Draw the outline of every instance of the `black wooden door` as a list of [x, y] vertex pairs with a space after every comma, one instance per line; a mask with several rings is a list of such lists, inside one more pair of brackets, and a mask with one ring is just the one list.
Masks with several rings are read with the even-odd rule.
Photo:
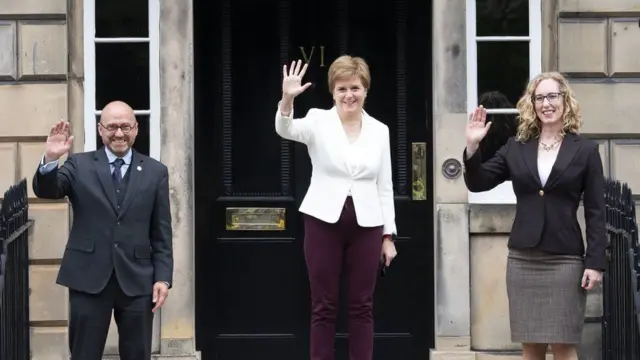
[[[365, 57], [371, 67], [372, 84], [365, 107], [368, 113], [388, 125], [391, 131], [399, 254], [387, 276], [379, 280], [375, 298], [375, 359], [426, 359], [433, 344], [433, 222], [432, 175], [425, 170], [432, 168], [430, 99], [431, 79], [431, 3], [419, 0], [382, 0], [375, 4], [365, 0], [268, 0], [257, 2], [249, 0], [196, 1], [195, 5], [196, 155], [196, 338], [203, 360], [308, 360], [309, 314], [309, 288], [303, 253], [303, 227], [297, 210], [309, 185], [311, 169], [305, 146], [280, 139], [274, 129], [274, 117], [281, 94], [282, 65], [299, 58], [309, 62], [307, 79], [315, 84], [295, 101], [296, 115], [303, 115], [312, 107], [329, 108], [333, 103], [326, 84], [328, 67], [335, 58], [344, 53]], [[341, 311], [336, 344], [336, 359], [348, 360], [345, 313]]]

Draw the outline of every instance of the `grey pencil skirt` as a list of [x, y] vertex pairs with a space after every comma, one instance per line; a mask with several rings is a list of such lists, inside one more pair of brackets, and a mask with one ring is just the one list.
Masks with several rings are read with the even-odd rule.
[[538, 250], [520, 250], [510, 249], [507, 262], [507, 274], [506, 279], [509, 308], [511, 335], [512, 342], [523, 343], [567, 344], [578, 344], [581, 339], [586, 303], [586, 291], [580, 286], [584, 270], [583, 258], [580, 256], [548, 254]]

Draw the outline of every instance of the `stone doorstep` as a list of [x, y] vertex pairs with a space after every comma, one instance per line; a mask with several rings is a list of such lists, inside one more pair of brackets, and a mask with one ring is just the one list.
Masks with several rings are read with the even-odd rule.
[[[153, 354], [150, 360], [202, 360], [199, 351], [197, 354], [191, 355], [165, 355]], [[120, 360], [119, 355], [107, 355], [103, 356], [102, 360]]]
[[[519, 352], [515, 353], [492, 353], [476, 352], [476, 360], [521, 360], [523, 355]], [[553, 360], [553, 354], [547, 353], [544, 360]]]
[[[521, 360], [522, 356], [520, 352], [497, 353], [485, 352], [463, 351], [432, 350], [430, 352], [430, 360]], [[553, 360], [553, 355], [547, 352], [545, 360]]]
[[437, 350], [431, 349], [429, 359], [432, 360], [476, 360], [476, 353], [472, 351], [464, 350], [466, 351], [444, 350]]

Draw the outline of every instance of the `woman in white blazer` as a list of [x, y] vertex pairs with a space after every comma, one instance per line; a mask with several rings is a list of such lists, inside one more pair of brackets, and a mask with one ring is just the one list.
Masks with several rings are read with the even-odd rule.
[[374, 334], [372, 304], [375, 285], [381, 260], [388, 266], [396, 255], [394, 241], [396, 232], [389, 131], [388, 127], [367, 114], [363, 106], [371, 80], [368, 66], [363, 59], [344, 55], [335, 60], [328, 70], [329, 88], [334, 100], [334, 107], [328, 110], [312, 108], [304, 118], [294, 119], [293, 108], [294, 98], [306, 90], [312, 83], [302, 84], [301, 80], [307, 69], [307, 63], [301, 68], [301, 61], [293, 62], [289, 70], [283, 66], [283, 96], [275, 117], [275, 130], [281, 137], [306, 144], [313, 168], [310, 186], [299, 210], [304, 214], [305, 234], [304, 250], [311, 288], [311, 360], [334, 360], [334, 344], [336, 320], [338, 311], [340, 275], [344, 268], [348, 283], [347, 292], [350, 360], [371, 360]]

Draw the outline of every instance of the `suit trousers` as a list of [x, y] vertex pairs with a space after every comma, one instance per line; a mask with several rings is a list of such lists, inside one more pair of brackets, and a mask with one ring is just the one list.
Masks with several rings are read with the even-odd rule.
[[352, 199], [348, 196], [339, 219], [336, 223], [328, 223], [308, 215], [304, 216], [305, 229], [304, 252], [309, 275], [311, 298], [310, 360], [333, 360], [341, 272], [344, 270], [347, 283], [347, 295], [349, 343], [350, 360], [372, 360], [374, 330], [373, 317], [373, 295], [381, 259], [382, 233], [384, 227], [360, 227], [357, 222]]
[[118, 329], [119, 339], [118, 347], [121, 360], [149, 360], [151, 356], [152, 328], [153, 324], [152, 301], [152, 295], [130, 297], [123, 293], [114, 272], [104, 289], [96, 295], [69, 289], [70, 309], [69, 344], [71, 355], [71, 360], [101, 360], [104, 350], [110, 324], [112, 312]]

